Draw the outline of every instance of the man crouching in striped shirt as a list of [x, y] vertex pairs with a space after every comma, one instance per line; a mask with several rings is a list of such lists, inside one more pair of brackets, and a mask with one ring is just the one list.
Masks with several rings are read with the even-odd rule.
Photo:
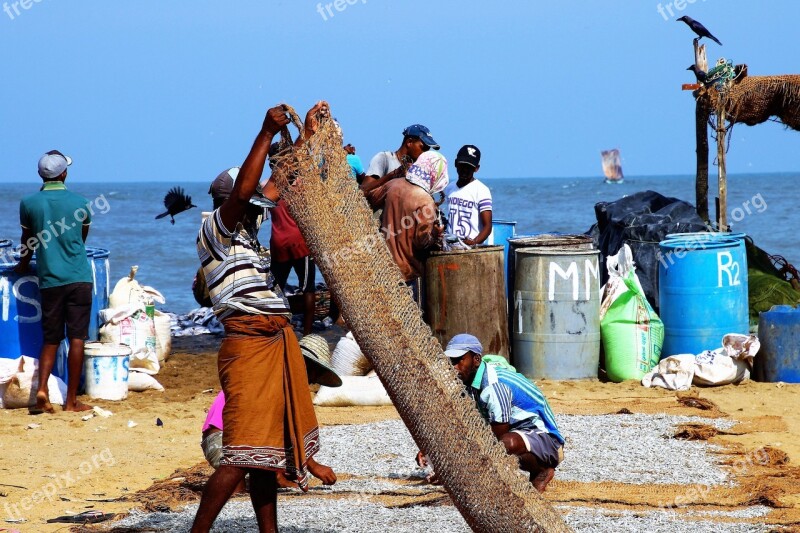
[[[519, 373], [501, 356], [491, 355], [483, 356], [483, 349], [479, 340], [471, 334], [458, 334], [451, 339], [445, 350], [459, 376], [475, 400], [480, 413], [490, 425], [493, 433], [506, 449], [507, 453], [518, 458], [521, 469], [529, 473], [529, 480], [539, 492], [544, 492], [555, 473], [555, 469], [562, 460], [564, 439], [557, 427], [555, 417], [543, 393], [523, 375]], [[417, 458], [418, 464], [423, 467], [428, 466], [425, 454], [421, 450]], [[434, 483], [438, 481], [434, 472], [428, 479]]]
[[[194, 532], [208, 532], [218, 514], [246, 473], [250, 473], [250, 494], [260, 531], [277, 531], [277, 494], [276, 471], [306, 490], [310, 473], [329, 485], [337, 479], [331, 468], [315, 462], [313, 456], [319, 449], [319, 430], [310, 396], [306, 368], [297, 339], [290, 325], [291, 314], [287, 300], [271, 275], [266, 259], [258, 253], [261, 247], [256, 238], [266, 207], [274, 206], [279, 197], [278, 191], [270, 181], [262, 192], [259, 185], [272, 140], [289, 121], [286, 111], [280, 106], [269, 110], [249, 155], [233, 178], [233, 184], [228, 197], [202, 224], [197, 241], [197, 248], [215, 313], [225, 327], [226, 337], [218, 353], [218, 372], [226, 400], [222, 415], [224, 428], [221, 465], [208, 481], [192, 528]], [[320, 101], [306, 114], [305, 139], [311, 138], [317, 128], [316, 116], [327, 111], [328, 104]]]

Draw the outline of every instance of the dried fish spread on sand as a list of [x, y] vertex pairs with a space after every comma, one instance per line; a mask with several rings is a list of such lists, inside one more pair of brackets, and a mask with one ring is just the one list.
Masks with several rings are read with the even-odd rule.
[[[363, 532], [387, 529], [400, 532], [411, 531], [461, 532], [470, 530], [455, 508], [448, 505], [429, 507], [388, 508], [376, 502], [375, 497], [397, 494], [417, 496], [440, 492], [441, 488], [417, 483], [426, 473], [415, 465], [416, 445], [401, 421], [392, 420], [374, 423], [323, 427], [321, 431], [322, 450], [316, 458], [331, 466], [341, 475], [358, 476], [343, 480], [332, 487], [313, 487], [307, 495], [281, 495], [278, 507], [281, 532]], [[591, 482], [614, 481], [641, 485], [643, 476], [675, 483], [674, 469], [697, 468], [702, 474], [692, 475], [691, 483], [702, 483], [701, 478], [712, 484], [725, 477], [707, 443], [669, 439], [679, 425], [689, 422], [703, 423], [727, 430], [733, 423], [727, 420], [661, 415], [614, 415], [592, 416], [560, 415], [557, 421], [568, 438], [568, 456], [557, 472], [557, 479]], [[606, 532], [629, 531], [743, 532], [766, 531], [763, 527], [746, 524], [720, 523], [714, 519], [751, 519], [763, 516], [770, 510], [764, 506], [729, 511], [685, 512], [663, 511], [634, 513], [593, 508], [561, 506], [567, 525], [578, 531]], [[188, 530], [198, 506], [190, 505], [182, 513], [172, 514], [136, 512], [115, 526], [158, 531]], [[256, 531], [255, 521], [250, 501], [236, 501], [228, 504], [218, 520], [214, 531]], [[624, 471], [640, 462], [647, 466], [630, 473]], [[622, 451], [640, 450], [623, 458]], [[654, 455], [664, 455], [664, 460], [653, 460]]]
[[[387, 508], [377, 504], [327, 499], [324, 503], [317, 501], [279, 501], [278, 516], [281, 533], [372, 533], [378, 531], [390, 531], [398, 533], [416, 533], [423, 531], [442, 533], [468, 533], [470, 529], [454, 507], [415, 507], [399, 509]], [[769, 531], [767, 527], [752, 524], [719, 522], [712, 520], [687, 520], [676, 514], [659, 511], [647, 512], [616, 511], [597, 509], [562, 507], [566, 523], [577, 532], [605, 533], [638, 532], [703, 533], [757, 533]], [[175, 514], [155, 513], [147, 515], [137, 512], [114, 526], [141, 531], [188, 531], [198, 505], [189, 505], [184, 512]], [[250, 501], [234, 501], [226, 505], [215, 524], [213, 533], [247, 533], [258, 531]], [[753, 514], [744, 509], [742, 515]]]

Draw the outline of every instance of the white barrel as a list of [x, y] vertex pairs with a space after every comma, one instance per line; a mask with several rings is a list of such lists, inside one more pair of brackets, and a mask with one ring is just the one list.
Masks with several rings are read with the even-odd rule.
[[84, 358], [84, 372], [86, 393], [92, 398], [116, 401], [126, 399], [128, 392], [128, 378], [131, 349], [124, 345], [95, 342], [85, 343]]

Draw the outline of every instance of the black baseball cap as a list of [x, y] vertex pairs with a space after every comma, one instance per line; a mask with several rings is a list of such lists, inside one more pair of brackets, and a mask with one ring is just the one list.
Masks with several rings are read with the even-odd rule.
[[456, 157], [455, 162], [456, 165], [461, 164], [467, 164], [476, 168], [480, 165], [481, 152], [475, 145], [464, 145], [459, 151]]
[[428, 147], [435, 150], [440, 150], [440, 145], [432, 138], [430, 131], [426, 126], [419, 124], [415, 124], [406, 128], [403, 132], [403, 136], [417, 137]]

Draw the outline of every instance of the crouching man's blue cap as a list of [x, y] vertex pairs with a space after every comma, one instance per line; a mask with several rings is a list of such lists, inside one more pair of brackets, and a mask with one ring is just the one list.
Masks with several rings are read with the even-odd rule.
[[483, 349], [481, 343], [475, 336], [468, 334], [457, 334], [449, 342], [445, 350], [445, 355], [452, 359], [458, 359], [462, 357], [468, 352], [472, 352], [478, 355], [483, 355]]

